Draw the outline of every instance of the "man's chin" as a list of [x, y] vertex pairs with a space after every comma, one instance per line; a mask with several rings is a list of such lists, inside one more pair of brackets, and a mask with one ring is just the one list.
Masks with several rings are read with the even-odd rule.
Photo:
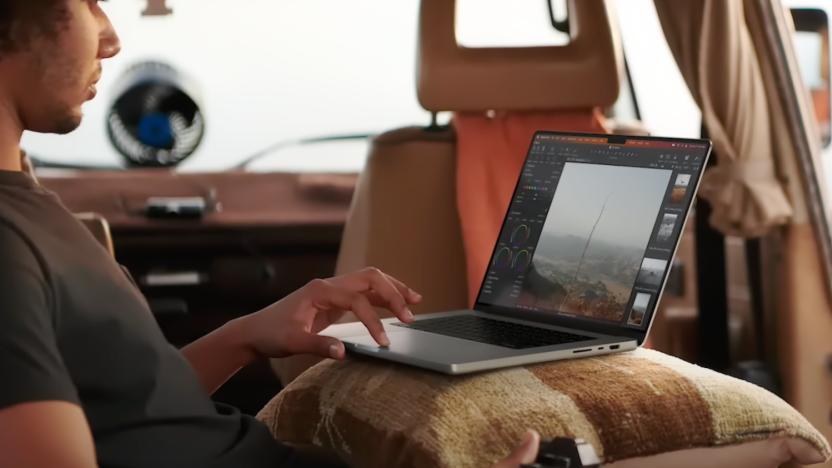
[[68, 115], [61, 119], [55, 121], [53, 130], [48, 133], [51, 133], [62, 135], [69, 134], [78, 128], [81, 124], [83, 117], [83, 115], [80, 110], [72, 115]]

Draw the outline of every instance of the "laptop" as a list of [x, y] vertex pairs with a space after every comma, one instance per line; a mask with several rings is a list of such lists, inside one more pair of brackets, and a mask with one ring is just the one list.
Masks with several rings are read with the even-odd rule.
[[405, 324], [394, 318], [382, 320], [391, 343], [389, 347], [379, 347], [366, 330], [342, 338], [348, 351], [450, 374], [461, 374], [555, 360], [607, 354], [635, 349], [646, 340], [710, 152], [711, 142], [704, 140], [568, 133], [542, 131], [535, 133], [473, 308], [417, 316], [415, 323]]

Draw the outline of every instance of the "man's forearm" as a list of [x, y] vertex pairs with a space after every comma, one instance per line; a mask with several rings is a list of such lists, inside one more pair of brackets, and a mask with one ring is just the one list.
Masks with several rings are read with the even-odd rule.
[[183, 354], [197, 373], [201, 382], [208, 393], [212, 394], [239, 370], [252, 362], [256, 359], [256, 353], [247, 345], [241, 325], [241, 318], [227, 323], [221, 327], [188, 345], [181, 350]]

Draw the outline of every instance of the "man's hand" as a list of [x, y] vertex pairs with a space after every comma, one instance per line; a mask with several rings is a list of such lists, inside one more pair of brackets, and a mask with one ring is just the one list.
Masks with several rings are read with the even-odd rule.
[[540, 443], [540, 436], [535, 430], [529, 430], [525, 435], [523, 439], [520, 443], [508, 457], [496, 464], [494, 468], [517, 468], [523, 464], [530, 464], [534, 463], [537, 457]]
[[320, 331], [341, 319], [346, 312], [351, 311], [367, 328], [372, 336], [379, 345], [387, 347], [390, 343], [375, 307], [381, 307], [389, 310], [401, 321], [408, 323], [414, 321], [410, 306], [421, 301], [422, 297], [400, 281], [374, 268], [368, 268], [358, 272], [323, 280], [315, 280], [278, 302], [256, 313], [241, 319], [239, 324], [249, 346], [260, 356], [275, 358], [285, 357], [297, 354], [312, 354], [341, 360], [345, 353], [343, 343], [336, 339], [317, 335]]
[[388, 309], [403, 322], [412, 322], [413, 316], [409, 306], [421, 301], [421, 296], [398, 280], [371, 267], [358, 272], [324, 280], [315, 280], [282, 300], [256, 313], [234, 320], [183, 348], [182, 353], [197, 373], [205, 389], [211, 394], [237, 371], [260, 357], [278, 358], [299, 354], [310, 354], [342, 360], [345, 354], [344, 345], [337, 339], [317, 335], [320, 331], [337, 321], [350, 310], [366, 326], [376, 341], [383, 346], [389, 345], [389, 340], [374, 306]]

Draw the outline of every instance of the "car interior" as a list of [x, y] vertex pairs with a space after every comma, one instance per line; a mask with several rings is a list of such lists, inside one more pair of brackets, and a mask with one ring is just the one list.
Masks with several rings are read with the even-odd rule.
[[[415, 314], [471, 308], [474, 303], [533, 135], [539, 131], [711, 139], [714, 148], [695, 205], [686, 224], [646, 343], [635, 351], [456, 377], [350, 355], [343, 363], [304, 355], [261, 361], [240, 371], [212, 396], [264, 421], [277, 439], [359, 467], [490, 466], [511, 448], [524, 427], [536, 427], [545, 439], [561, 438], [564, 446], [552, 448], [565, 463], [539, 466], [682, 467], [832, 466], [832, 191], [829, 11], [826, 1], [561, 0], [414, 0], [390, 5], [371, 0], [317, 1], [296, 7], [246, 0], [239, 13], [227, 2], [210, 2], [201, 13], [197, 0], [146, 0], [104, 3], [126, 46], [102, 98], [69, 145], [58, 137], [26, 135], [27, 170], [56, 194], [135, 280], [170, 344], [181, 347], [232, 319], [264, 308], [313, 280], [373, 267], [397, 277], [424, 296]], [[214, 56], [199, 47], [206, 21], [241, 23], [230, 41], [252, 56], [248, 70], [226, 50]], [[360, 326], [351, 313], [328, 332], [337, 337]], [[271, 36], [271, 44], [244, 34], [248, 17]], [[133, 54], [128, 43], [159, 34]], [[598, 455], [594, 464], [576, 453], [583, 446]], [[319, 21], [345, 29], [322, 34]], [[299, 25], [280, 38], [286, 21]], [[193, 61], [176, 61], [177, 53], [192, 54]], [[409, 28], [380, 26], [396, 20]]]

